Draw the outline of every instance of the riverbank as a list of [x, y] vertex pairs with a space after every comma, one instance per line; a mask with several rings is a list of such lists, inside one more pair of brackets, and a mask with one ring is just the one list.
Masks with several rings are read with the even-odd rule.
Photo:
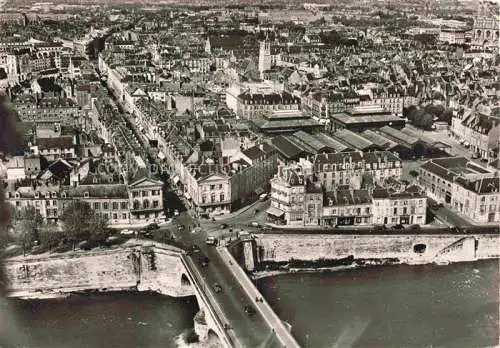
[[406, 263], [396, 259], [362, 259], [354, 260], [350, 263], [346, 265], [344, 260], [320, 260], [323, 262], [341, 262], [345, 264], [327, 267], [288, 267], [288, 265], [280, 266], [280, 269], [270, 270], [256, 271], [249, 275], [254, 280], [275, 276], [287, 274], [318, 273], [323, 273], [338, 272], [347, 270], [351, 270], [375, 266], [386, 266], [404, 264]]
[[[411, 266], [432, 265], [443, 266], [455, 264], [461, 262], [415, 262], [410, 260], [388, 259], [355, 259], [349, 264], [327, 267], [288, 267], [288, 265], [279, 265], [279, 269], [255, 271], [249, 275], [251, 279], [255, 280], [282, 275], [316, 273], [329, 273], [366, 268], [382, 266], [407, 265]], [[322, 260], [323, 262], [327, 261], [334, 262], [340, 260]], [[475, 261], [465, 261], [468, 262], [478, 262], [483, 260], [477, 260]], [[277, 266], [282, 263], [276, 263]]]

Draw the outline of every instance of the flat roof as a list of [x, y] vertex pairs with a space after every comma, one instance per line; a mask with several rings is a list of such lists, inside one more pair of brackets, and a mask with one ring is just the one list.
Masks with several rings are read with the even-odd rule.
[[404, 122], [404, 120], [397, 116], [390, 114], [373, 115], [365, 116], [351, 116], [345, 113], [341, 113], [337, 114], [333, 114], [332, 117], [333, 118], [347, 124], [371, 123], [386, 122]]

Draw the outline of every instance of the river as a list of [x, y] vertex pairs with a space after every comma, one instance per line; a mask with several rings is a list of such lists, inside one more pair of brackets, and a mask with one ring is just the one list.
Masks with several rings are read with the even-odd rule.
[[[327, 273], [288, 274], [259, 279], [258, 284], [263, 294], [281, 318], [292, 324], [292, 332], [302, 346], [314, 348], [381, 347], [490, 347], [498, 344], [499, 268], [496, 259], [472, 263], [463, 263], [444, 266], [429, 265], [415, 266], [386, 266]], [[0, 306], [7, 321], [0, 324], [0, 328], [15, 338], [18, 346], [29, 348], [156, 348], [175, 347], [174, 341], [180, 334], [193, 326], [193, 318], [198, 308], [194, 297], [177, 299], [154, 294], [133, 292], [91, 295], [52, 300], [9, 300], [9, 308]]]
[[62, 299], [38, 300], [19, 300], [9, 301], [9, 316], [6, 331], [12, 336], [10, 340], [15, 340], [15, 346], [26, 348], [134, 348], [140, 347], [157, 348], [175, 347], [176, 338], [183, 332], [193, 327], [193, 319], [198, 309], [195, 297], [181, 298], [173, 298], [150, 293], [117, 293], [78, 296]]
[[429, 265], [412, 266], [404, 265], [378, 267], [327, 273], [286, 274], [258, 280], [258, 286], [277, 314], [292, 325], [292, 332], [301, 346], [318, 348], [327, 347], [370, 347], [491, 347], [499, 344], [499, 265], [497, 259], [472, 263], [462, 263], [445, 266]]

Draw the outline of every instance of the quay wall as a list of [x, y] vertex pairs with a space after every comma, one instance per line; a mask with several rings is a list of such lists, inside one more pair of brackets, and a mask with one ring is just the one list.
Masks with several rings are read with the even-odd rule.
[[154, 245], [146, 245], [124, 246], [117, 249], [97, 251], [78, 251], [61, 254], [46, 254], [14, 257], [4, 260], [3, 265], [6, 274], [8, 295], [12, 297], [27, 298], [38, 298], [61, 297], [68, 295], [73, 292], [125, 290], [152, 291], [173, 297], [190, 296], [194, 295], [194, 291], [191, 285], [182, 281], [182, 274], [185, 273], [180, 257], [181, 249], [166, 246], [162, 247]]
[[[471, 261], [481, 259], [500, 258], [500, 235], [496, 234], [454, 235], [424, 235], [420, 234], [380, 235], [285, 234], [256, 234], [255, 239], [255, 256], [258, 262], [286, 262], [292, 260], [299, 260], [312, 261], [320, 259], [339, 259], [352, 256], [356, 259], [379, 259], [398, 258], [401, 262], [412, 263], [420, 263], [440, 261], [454, 262], [459, 261]], [[425, 249], [422, 253], [421, 245], [425, 245]]]

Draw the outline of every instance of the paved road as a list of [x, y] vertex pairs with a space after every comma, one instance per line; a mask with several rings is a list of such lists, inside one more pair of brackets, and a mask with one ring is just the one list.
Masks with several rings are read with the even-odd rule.
[[[211, 246], [207, 246], [205, 242], [207, 235], [206, 231], [192, 232], [193, 227], [198, 223], [191, 216], [186, 213], [182, 213], [173, 219], [175, 226], [170, 227], [170, 230], [178, 229], [174, 227], [180, 225], [184, 226], [182, 231], [177, 230], [174, 232], [176, 241], [185, 245], [197, 245], [201, 251], [192, 254], [193, 259], [206, 284], [213, 289], [216, 282], [222, 287], [222, 292], [215, 295], [222, 310], [228, 320], [229, 325], [244, 347], [258, 347], [264, 342], [269, 340], [271, 329], [265, 320], [258, 312], [252, 315], [248, 315], [244, 310], [244, 305], [250, 305], [254, 307], [255, 298], [249, 298], [244, 290], [220, 257], [215, 248]], [[208, 257], [209, 262], [207, 267], [202, 267], [201, 264], [202, 257]], [[166, 229], [161, 229], [160, 233]]]

